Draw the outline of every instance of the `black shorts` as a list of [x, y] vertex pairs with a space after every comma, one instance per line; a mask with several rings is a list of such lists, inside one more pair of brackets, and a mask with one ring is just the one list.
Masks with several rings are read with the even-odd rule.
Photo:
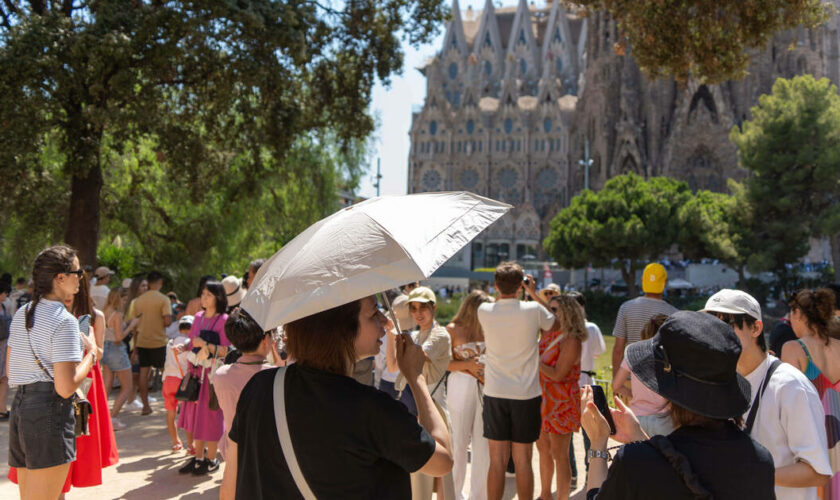
[[72, 401], [61, 397], [56, 393], [52, 382], [38, 382], [18, 387], [12, 403], [9, 430], [9, 449], [8, 462], [11, 467], [31, 469], [40, 469], [62, 465], [74, 461], [76, 457], [75, 418]]
[[154, 367], [162, 369], [164, 367], [166, 356], [166, 346], [156, 348], [145, 348], [137, 347], [139, 366], [142, 367]]
[[491, 440], [502, 441], [510, 441], [520, 443], [532, 443], [538, 440], [541, 428], [541, 397], [524, 400], [497, 398], [485, 395], [483, 399], [483, 421], [484, 437]]

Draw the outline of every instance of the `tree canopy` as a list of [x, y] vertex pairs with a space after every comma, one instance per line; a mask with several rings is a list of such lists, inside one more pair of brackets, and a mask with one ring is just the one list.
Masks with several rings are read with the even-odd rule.
[[830, 237], [836, 278], [840, 278], [840, 202], [840, 97], [835, 86], [826, 78], [816, 80], [810, 74], [787, 79], [780, 78], [776, 81], [770, 94], [761, 96], [759, 104], [751, 109], [751, 119], [731, 130], [731, 139], [738, 149], [740, 165], [753, 173], [745, 182], [746, 197], [760, 218], [753, 226], [754, 237], [758, 245], [751, 259], [751, 267], [775, 271], [782, 279], [787, 273], [786, 264], [795, 262], [808, 252], [808, 235], [824, 235]]
[[618, 23], [619, 31], [625, 38], [616, 43], [616, 50], [623, 52], [626, 43], [631, 47], [634, 60], [651, 76], [672, 75], [680, 82], [692, 77], [708, 83], [716, 83], [743, 77], [749, 60], [749, 49], [763, 47], [775, 32], [800, 26], [816, 27], [835, 11], [830, 4], [821, 0], [580, 0], [576, 2], [592, 10], [607, 10]]
[[559, 212], [551, 222], [550, 232], [544, 243], [545, 251], [562, 266], [572, 268], [585, 266], [591, 264], [598, 266], [615, 266], [620, 269], [631, 296], [636, 295], [635, 272], [649, 260], [657, 258], [677, 242], [679, 233], [678, 210], [690, 198], [691, 193], [686, 183], [663, 177], [654, 177], [646, 180], [636, 174], [626, 174], [609, 179], [602, 190], [595, 192], [586, 190], [572, 199], [569, 206]]
[[184, 234], [185, 227], [206, 234], [233, 229], [224, 224], [243, 224], [249, 231], [234, 237], [248, 239], [265, 230], [281, 244], [303, 226], [333, 209], [337, 184], [358, 181], [366, 139], [375, 127], [369, 108], [373, 84], [402, 69], [401, 39], [420, 44], [435, 33], [446, 13], [441, 0], [397, 0], [338, 2], [260, 0], [171, 2], [106, 0], [89, 1], [3, 0], [0, 4], [0, 170], [0, 197], [14, 201], [3, 214], [4, 247], [33, 234], [47, 241], [61, 239], [51, 227], [64, 227], [63, 240], [79, 249], [82, 263], [95, 264], [101, 228], [112, 237], [125, 231], [152, 249], [152, 260], [169, 256], [168, 245], [181, 244], [179, 251], [218, 245], [218, 241]]

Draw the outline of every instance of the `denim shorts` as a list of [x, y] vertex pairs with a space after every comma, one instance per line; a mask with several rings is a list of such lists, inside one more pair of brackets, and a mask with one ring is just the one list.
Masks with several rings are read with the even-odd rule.
[[108, 368], [113, 372], [117, 372], [130, 369], [131, 367], [127, 349], [124, 343], [115, 344], [113, 341], [106, 341], [104, 347], [104, 353], [101, 361], [102, 365]]
[[11, 408], [9, 435], [9, 449], [8, 462], [11, 467], [31, 469], [39, 469], [57, 466], [76, 460], [75, 417], [72, 401], [61, 397], [56, 393], [52, 382], [38, 382], [18, 387]]

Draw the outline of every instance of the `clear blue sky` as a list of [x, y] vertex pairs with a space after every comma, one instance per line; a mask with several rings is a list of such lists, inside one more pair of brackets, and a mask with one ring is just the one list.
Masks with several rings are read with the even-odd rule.
[[[405, 56], [403, 74], [391, 77], [391, 85], [386, 89], [380, 82], [373, 90], [372, 111], [379, 120], [379, 128], [374, 134], [374, 143], [375, 153], [371, 160], [371, 167], [368, 174], [362, 179], [358, 195], [365, 197], [375, 196], [376, 155], [380, 156], [382, 173], [381, 194], [405, 194], [407, 187], [408, 156], [410, 145], [408, 133], [410, 128], [412, 107], [423, 105], [426, 92], [426, 80], [416, 68], [438, 51], [445, 35], [445, 26], [442, 26], [435, 40], [416, 49], [404, 41], [403, 48]], [[486, 0], [460, 0], [460, 7], [463, 12], [471, 5], [477, 14], [484, 6]], [[518, 0], [503, 0], [495, 5], [513, 6], [518, 4]], [[537, 5], [543, 5], [545, 1], [538, 1]]]

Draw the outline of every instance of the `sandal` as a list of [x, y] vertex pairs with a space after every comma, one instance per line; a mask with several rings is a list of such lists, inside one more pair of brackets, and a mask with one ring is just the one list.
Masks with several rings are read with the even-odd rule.
[[172, 448], [172, 452], [177, 452], [183, 449], [183, 445], [181, 442], [177, 442], [179, 443], [173, 445]]
[[189, 455], [195, 455], [196, 451], [194, 447], [194, 446], [191, 445], [186, 448], [186, 454]]

